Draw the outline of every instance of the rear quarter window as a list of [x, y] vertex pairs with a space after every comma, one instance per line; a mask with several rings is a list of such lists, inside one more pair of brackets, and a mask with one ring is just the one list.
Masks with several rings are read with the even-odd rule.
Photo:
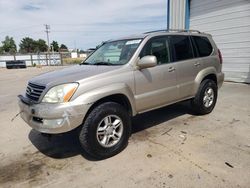
[[199, 58], [200, 57], [204, 57], [208, 56], [212, 53], [213, 49], [213, 48], [209, 40], [207, 39], [209, 38], [197, 36], [192, 36], [194, 43], [195, 43]]

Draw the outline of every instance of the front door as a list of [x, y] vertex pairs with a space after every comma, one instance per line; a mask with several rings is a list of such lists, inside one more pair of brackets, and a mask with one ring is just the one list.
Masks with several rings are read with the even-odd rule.
[[169, 49], [168, 40], [167, 36], [159, 36], [161, 37], [156, 37], [149, 40], [144, 47], [140, 54], [140, 58], [148, 55], [152, 55], [156, 56], [158, 64], [154, 67], [137, 70], [134, 73], [135, 78], [136, 94], [135, 99], [136, 97], [136, 107], [138, 112], [141, 112], [171, 103], [178, 99], [178, 89], [177, 85], [176, 76], [175, 65], [170, 62], [170, 56]]

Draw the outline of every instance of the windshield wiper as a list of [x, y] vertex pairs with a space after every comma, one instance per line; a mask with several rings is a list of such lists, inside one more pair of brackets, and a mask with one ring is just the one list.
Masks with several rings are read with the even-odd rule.
[[109, 62], [96, 62], [92, 64], [95, 65], [116, 65]]
[[109, 65], [113, 66], [120, 65], [124, 65], [122, 64], [115, 64], [108, 62], [99, 62], [91, 63], [87, 62], [83, 62], [78, 65], [107, 65], [111, 66]]
[[91, 63], [87, 62], [83, 62], [78, 65], [91, 65]]

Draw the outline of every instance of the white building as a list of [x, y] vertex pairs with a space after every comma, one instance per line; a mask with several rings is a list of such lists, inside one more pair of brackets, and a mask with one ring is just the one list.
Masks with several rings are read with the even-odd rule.
[[221, 51], [223, 56], [223, 70], [225, 74], [226, 80], [240, 82], [245, 82], [250, 83], [250, 0], [168, 0], [168, 28], [173, 29], [195, 29], [212, 34], [214, 39]]

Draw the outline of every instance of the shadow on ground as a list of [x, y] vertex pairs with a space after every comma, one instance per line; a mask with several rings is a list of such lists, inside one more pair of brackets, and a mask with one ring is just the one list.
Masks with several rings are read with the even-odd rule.
[[47, 156], [54, 158], [59, 158], [57, 159], [73, 157], [74, 156], [80, 154], [81, 148], [81, 147], [77, 138], [77, 133], [78, 132], [74, 131], [68, 133], [56, 135], [49, 137], [42, 134], [33, 129], [33, 130], [30, 131], [29, 135], [29, 139], [32, 143], [39, 151]]
[[[33, 145], [43, 154], [52, 158], [60, 159], [72, 157], [77, 155], [81, 155], [89, 160], [95, 160], [82, 151], [80, 144], [78, 140], [78, 130], [70, 131], [72, 132], [56, 135], [49, 137], [45, 136], [42, 134], [32, 129], [29, 134], [29, 138]], [[148, 112], [138, 115], [132, 119], [132, 134], [139, 132], [162, 123], [183, 115], [186, 114], [191, 114], [189, 106], [187, 102], [184, 102], [166, 107]]]
[[189, 102], [182, 102], [176, 104], [158, 109], [141, 114], [134, 117], [132, 121], [132, 134], [135, 133], [142, 131], [149, 128], [170, 120], [183, 115], [186, 114], [193, 114], [189, 106]]

